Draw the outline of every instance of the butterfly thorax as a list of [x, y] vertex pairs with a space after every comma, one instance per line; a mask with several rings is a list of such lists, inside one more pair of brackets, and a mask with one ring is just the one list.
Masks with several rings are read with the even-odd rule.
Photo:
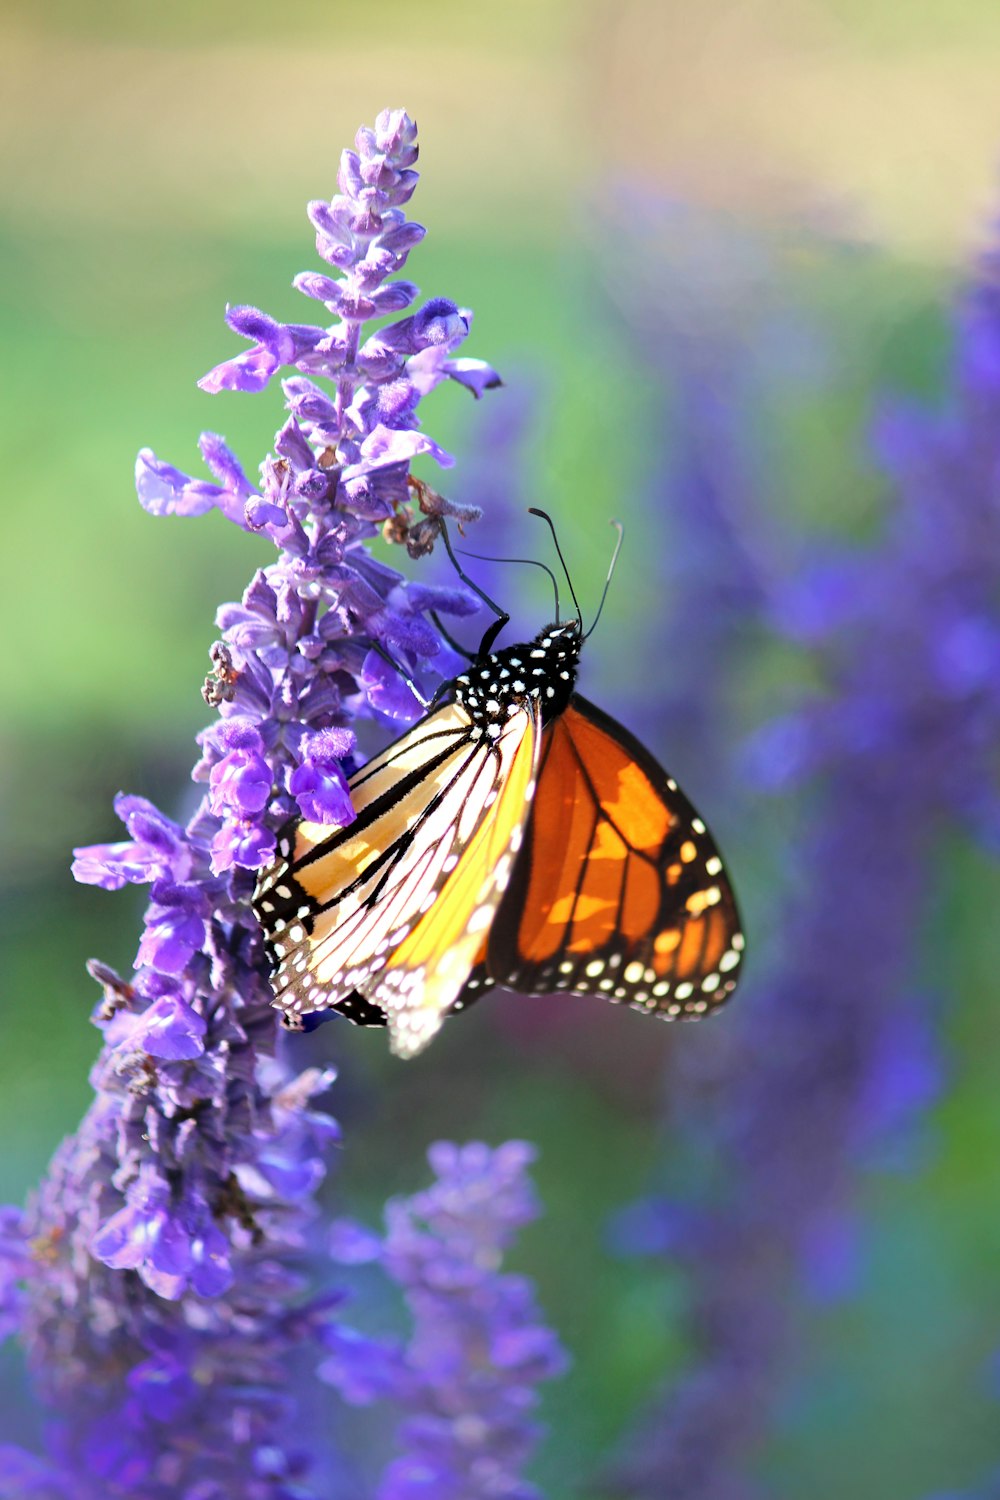
[[575, 620], [547, 627], [533, 641], [508, 647], [482, 658], [453, 680], [454, 699], [467, 711], [476, 729], [491, 738], [497, 737], [505, 720], [523, 706], [525, 700], [534, 698], [540, 703], [543, 722], [548, 722], [566, 709], [573, 692], [582, 640], [579, 622]]

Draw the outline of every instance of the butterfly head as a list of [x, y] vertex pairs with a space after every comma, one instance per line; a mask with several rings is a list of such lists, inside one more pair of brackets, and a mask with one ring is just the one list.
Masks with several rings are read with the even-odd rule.
[[580, 621], [571, 620], [550, 625], [531, 641], [511, 646], [487, 655], [476, 662], [454, 681], [455, 698], [469, 713], [476, 727], [495, 739], [503, 722], [520, 708], [526, 699], [536, 699], [541, 707], [543, 721], [547, 722], [565, 711], [573, 692], [582, 642]]

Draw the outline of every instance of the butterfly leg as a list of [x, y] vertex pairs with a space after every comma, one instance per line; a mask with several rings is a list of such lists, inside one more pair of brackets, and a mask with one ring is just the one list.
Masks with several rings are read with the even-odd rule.
[[432, 610], [428, 612], [437, 629], [448, 645], [466, 660], [471, 662], [477, 659], [476, 653], [471, 652], [456, 640], [443, 624], [437, 611]]
[[372, 649], [391, 667], [404, 682], [423, 709], [427, 711], [431, 706], [433, 700], [428, 700], [409, 672], [395, 660], [389, 651], [378, 642], [372, 642]]

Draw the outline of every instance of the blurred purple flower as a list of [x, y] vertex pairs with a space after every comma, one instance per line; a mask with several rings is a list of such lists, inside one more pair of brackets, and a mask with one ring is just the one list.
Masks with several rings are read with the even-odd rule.
[[541, 1432], [530, 1414], [537, 1402], [536, 1384], [563, 1372], [567, 1359], [555, 1335], [542, 1323], [530, 1283], [499, 1268], [518, 1231], [540, 1211], [526, 1170], [535, 1155], [530, 1145], [513, 1141], [493, 1150], [477, 1142], [461, 1148], [441, 1141], [428, 1154], [437, 1180], [427, 1191], [388, 1203], [383, 1237], [346, 1221], [336, 1225], [331, 1246], [335, 1258], [350, 1265], [374, 1261], [402, 1289], [415, 1324], [409, 1344], [371, 1339], [338, 1323], [328, 1330], [328, 1356], [318, 1373], [355, 1404], [391, 1399], [406, 1412], [397, 1436], [403, 1454], [387, 1465], [377, 1489], [378, 1500], [411, 1500], [430, 1495], [443, 1500], [489, 1495], [534, 1500], [540, 1493], [520, 1476]]
[[[990, 670], [1000, 625], [1000, 444], [1000, 309], [987, 276], [960, 305], [952, 387], [945, 412], [881, 416], [876, 433], [897, 497], [880, 539], [853, 552], [805, 546], [784, 577], [777, 561], [790, 546], [767, 535], [738, 483], [726, 489], [726, 503], [757, 562], [757, 589], [745, 592], [743, 565], [729, 566], [704, 600], [682, 594], [677, 619], [696, 642], [726, 589], [742, 592], [748, 612], [733, 625], [746, 641], [769, 625], [776, 638], [814, 652], [825, 687], [757, 737], [748, 764], [759, 784], [778, 791], [809, 781], [808, 814], [797, 846], [786, 855], [791, 885], [772, 958], [722, 1025], [693, 1037], [670, 1078], [671, 1139], [698, 1143], [698, 1233], [684, 1233], [683, 1187], [635, 1209], [616, 1229], [639, 1249], [657, 1248], [685, 1266], [690, 1276], [692, 1367], [656, 1404], [610, 1480], [634, 1500], [729, 1500], [752, 1493], [751, 1467], [784, 1381], [795, 1366], [795, 1292], [825, 1299], [850, 1292], [861, 1264], [862, 1241], [851, 1193], [860, 1166], [899, 1164], [887, 1141], [910, 1138], [941, 1087], [940, 1041], [933, 1033], [936, 1003], [918, 980], [925, 913], [933, 893], [940, 837], [960, 819], [977, 838], [1000, 824], [982, 813], [999, 805], [994, 750], [1000, 731], [1000, 676]], [[710, 453], [719, 409], [719, 392], [686, 405], [687, 430], [703, 425]], [[714, 735], [727, 700], [726, 678], [696, 722]], [[736, 351], [713, 363], [724, 390]]]

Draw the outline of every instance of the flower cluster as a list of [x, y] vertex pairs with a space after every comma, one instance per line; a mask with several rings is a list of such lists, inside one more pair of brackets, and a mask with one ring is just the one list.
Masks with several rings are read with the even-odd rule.
[[[409, 584], [373, 559], [364, 547], [379, 520], [396, 519], [407, 504], [408, 461], [419, 452], [443, 453], [415, 427], [418, 398], [452, 372], [468, 383], [472, 364], [485, 382], [489, 368], [452, 358], [470, 319], [440, 299], [361, 341], [366, 321], [413, 302], [418, 290], [410, 282], [388, 281], [424, 232], [401, 212], [414, 187], [415, 129], [404, 113], [386, 114], [341, 162], [342, 197], [310, 207], [320, 253], [343, 272], [340, 281], [307, 276], [297, 283], [339, 318], [333, 329], [277, 325], [258, 312], [240, 308], [228, 316], [232, 327], [256, 334], [253, 350], [219, 366], [201, 383], [209, 389], [257, 390], [285, 363], [324, 376], [336, 385], [334, 398], [303, 376], [284, 382], [289, 414], [254, 490], [221, 438], [202, 438], [202, 451], [219, 484], [191, 480], [144, 451], [137, 466], [138, 497], [153, 513], [199, 514], [213, 504], [244, 528], [265, 533], [279, 549], [279, 561], [259, 571], [239, 604], [222, 606], [207, 693], [220, 716], [199, 738], [203, 754], [192, 775], [209, 788], [188, 827], [180, 827], [139, 797], [119, 797], [116, 807], [130, 840], [77, 851], [76, 878], [114, 890], [129, 881], [149, 883], [151, 896], [132, 980], [101, 972], [107, 998], [99, 1016], [106, 1036], [97, 1085], [130, 1084], [125, 1120], [135, 1123], [118, 1177], [123, 1206], [100, 1226], [93, 1250], [112, 1267], [129, 1267], [162, 1296], [223, 1291], [231, 1276], [218, 1207], [262, 1109], [253, 1067], [274, 1027], [260, 938], [246, 905], [255, 872], [273, 858], [276, 828], [292, 814], [343, 825], [352, 817], [343, 763], [355, 745], [348, 722], [361, 710], [408, 718], [419, 708], [391, 660], [415, 675], [430, 664], [442, 645], [425, 611], [471, 608], [463, 592]], [[216, 1011], [219, 1034], [206, 1035]]]
[[[310, 1099], [331, 1077], [308, 1071], [289, 1084], [273, 1064], [262, 1068], [259, 1084], [270, 1114], [268, 1129], [257, 1128], [254, 1161], [247, 1143], [215, 1216], [229, 1227], [208, 1220], [202, 1234], [208, 1244], [193, 1269], [185, 1225], [157, 1185], [116, 1213], [117, 1131], [122, 1119], [113, 1095], [100, 1096], [75, 1136], [63, 1143], [21, 1227], [31, 1265], [20, 1331], [48, 1419], [45, 1460], [11, 1450], [3, 1466], [18, 1498], [104, 1500], [106, 1496], [222, 1500], [238, 1492], [253, 1500], [307, 1500], [318, 1493], [304, 1484], [309, 1461], [298, 1436], [291, 1445], [285, 1435], [295, 1407], [287, 1388], [290, 1350], [325, 1309], [304, 1295], [306, 1238], [311, 1216], [309, 1195], [323, 1174], [323, 1154], [336, 1129], [331, 1119], [310, 1107]], [[149, 1243], [159, 1296], [143, 1285], [133, 1269], [140, 1235]], [[190, 1291], [177, 1290], [186, 1270]]]
[[535, 1154], [529, 1145], [512, 1141], [493, 1151], [477, 1142], [461, 1148], [439, 1142], [428, 1154], [437, 1179], [429, 1190], [387, 1204], [385, 1234], [380, 1237], [347, 1220], [334, 1227], [333, 1257], [347, 1263], [376, 1262], [404, 1292], [415, 1326], [409, 1345], [369, 1338], [336, 1322], [327, 1332], [328, 1355], [318, 1372], [350, 1401], [364, 1405], [383, 1398], [396, 1402], [406, 1413], [398, 1435], [403, 1455], [389, 1464], [377, 1489], [378, 1500], [414, 1500], [430, 1494], [437, 1500], [463, 1500], [472, 1496], [501, 1496], [508, 1500], [532, 1500], [539, 1494], [521, 1475], [540, 1433], [530, 1414], [537, 1401], [534, 1385], [563, 1371], [566, 1359], [555, 1335], [542, 1324], [531, 1285], [522, 1277], [501, 1273], [502, 1256], [522, 1226], [538, 1215], [538, 1206], [525, 1170]]
[[[444, 515], [470, 521], [476, 509], [454, 506], [420, 485], [420, 518], [412, 517], [410, 462], [423, 453], [449, 465], [451, 457], [418, 427], [417, 404], [444, 379], [453, 379], [477, 395], [499, 381], [491, 366], [455, 353], [467, 336], [473, 315], [440, 297], [364, 336], [366, 323], [412, 306], [419, 288], [397, 276], [425, 231], [402, 211], [417, 184], [415, 126], [403, 112], [385, 112], [342, 158], [339, 197], [308, 205], [319, 253], [340, 275], [301, 274], [294, 285], [337, 319], [333, 326], [279, 324], [254, 307], [230, 308], [226, 321], [252, 348], [214, 368], [200, 383], [207, 391], [260, 391], [283, 366], [301, 372], [283, 381], [288, 416], [254, 487], [220, 436], [203, 434], [200, 449], [216, 483], [192, 478], [143, 449], [135, 467], [139, 499], [152, 514], [199, 515], [214, 507], [244, 529], [267, 536], [281, 552], [278, 563], [259, 572], [239, 605], [223, 606], [207, 696], [220, 707], [220, 721], [201, 736], [203, 758], [193, 774], [210, 785], [202, 829], [213, 873], [259, 869], [273, 857], [275, 824], [294, 812], [327, 823], [351, 818], [342, 763], [354, 744], [346, 723], [360, 712], [410, 720], [421, 708], [409, 687], [442, 655], [442, 640], [425, 618], [429, 609], [466, 614], [475, 604], [464, 591], [410, 583], [376, 561], [364, 547], [381, 523], [416, 556], [431, 547]], [[310, 377], [322, 377], [333, 384], [332, 395]]]
[[888, 404], [876, 422], [876, 449], [894, 484], [897, 501], [877, 544], [798, 557], [791, 579], [764, 579], [766, 618], [779, 637], [817, 655], [830, 688], [757, 736], [749, 758], [757, 785], [779, 790], [810, 784], [810, 814], [790, 864], [797, 885], [781, 921], [785, 939], [765, 973], [734, 1009], [729, 1036], [688, 1052], [692, 1064], [673, 1081], [670, 1098], [688, 1127], [701, 1115], [703, 1144], [726, 1190], [694, 1203], [681, 1190], [634, 1217], [631, 1228], [689, 1268], [695, 1365], [654, 1413], [620, 1469], [629, 1495], [719, 1500], [746, 1492], [747, 1465], [794, 1358], [795, 1284], [830, 1297], [850, 1286], [856, 1251], [851, 1192], [859, 1162], [871, 1162], [873, 1142], [926, 1107], [939, 1085], [932, 1002], [918, 981], [922, 919], [932, 894], [940, 835], [958, 818], [988, 842], [997, 828], [998, 797], [992, 752], [1000, 727], [1000, 519], [994, 495], [1000, 425], [1000, 320], [992, 265], [960, 308], [954, 374], [948, 407], [941, 416]]
[[1, 1246], [4, 1327], [19, 1326], [41, 1396], [53, 1413], [51, 1465], [21, 1455], [22, 1494], [126, 1495], [287, 1500], [305, 1493], [286, 1392], [291, 1353], [320, 1311], [303, 1302], [298, 1266], [335, 1122], [312, 1106], [331, 1076], [310, 1070], [296, 1077], [276, 1058], [276, 1026], [261, 939], [246, 904], [258, 869], [273, 857], [276, 829], [291, 813], [341, 825], [352, 818], [346, 775], [357, 714], [411, 719], [420, 706], [411, 689], [449, 661], [427, 611], [468, 612], [474, 605], [463, 591], [408, 583], [364, 547], [381, 523], [416, 556], [430, 548], [445, 516], [474, 517], [419, 486], [413, 512], [409, 463], [419, 453], [450, 460], [418, 427], [418, 402], [446, 377], [479, 394], [497, 380], [489, 365], [457, 355], [472, 315], [440, 297], [366, 334], [367, 323], [412, 308], [419, 289], [396, 276], [425, 232], [402, 211], [417, 184], [415, 127], [403, 111], [384, 112], [342, 157], [337, 197], [309, 205], [320, 254], [338, 275], [303, 274], [295, 285], [330, 312], [333, 326], [281, 325], [253, 308], [233, 308], [227, 320], [252, 346], [205, 376], [204, 389], [258, 391], [284, 366], [287, 416], [254, 486], [220, 436], [204, 434], [200, 448], [213, 480], [191, 478], [144, 449], [135, 470], [140, 501], [153, 514], [198, 515], [213, 509], [277, 547], [277, 560], [257, 573], [239, 604], [223, 605], [205, 695], [220, 716], [200, 737], [202, 755], [192, 775], [208, 789], [185, 827], [138, 796], [120, 796], [115, 804], [128, 838], [76, 851], [75, 877], [111, 890], [136, 882], [151, 888], [144, 932], [128, 979], [96, 961], [89, 966], [103, 993], [94, 1015], [104, 1041], [93, 1075], [95, 1101], [23, 1215], [7, 1214]]

